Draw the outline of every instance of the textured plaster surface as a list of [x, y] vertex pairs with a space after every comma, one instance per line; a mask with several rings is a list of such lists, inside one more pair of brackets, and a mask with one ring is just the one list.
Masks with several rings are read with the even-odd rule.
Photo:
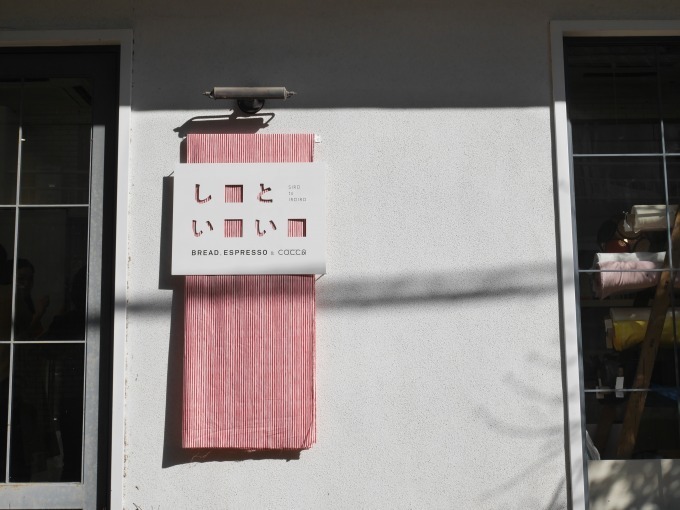
[[[73, 0], [59, 3], [5, 3], [0, 18], [3, 30], [134, 28], [134, 46], [130, 174], [129, 191], [128, 333], [126, 343], [126, 420], [125, 507], [129, 509], [258, 508], [378, 508], [559, 509], [567, 506], [550, 110], [549, 20], [554, 19], [668, 19], [680, 17], [677, 1], [476, 1], [413, 0], [353, 2], [173, 1], [145, 0], [102, 4]], [[168, 276], [169, 176], [180, 157], [180, 137], [190, 119], [229, 113], [227, 103], [212, 103], [200, 94], [214, 85], [284, 85], [300, 93], [292, 101], [267, 106], [275, 115], [268, 125], [222, 123], [216, 128], [266, 132], [314, 132], [322, 137], [315, 157], [328, 163], [328, 275], [319, 281], [317, 364], [318, 444], [295, 459], [226, 460], [219, 452], [183, 453], [179, 447], [181, 396], [181, 285]]]
[[166, 414], [181, 394], [167, 395], [168, 379], [181, 377], [181, 363], [166, 359], [171, 334], [173, 290], [158, 290], [159, 258], [147, 255], [159, 251], [163, 180], [177, 160], [178, 137], [172, 130], [190, 115], [205, 115], [211, 112], [139, 112], [134, 116], [132, 160], [136, 161], [131, 193], [128, 377], [128, 435], [126, 501], [145, 507], [162, 501], [190, 509], [197, 501], [204, 508], [343, 508], [448, 507], [453, 500], [468, 508], [506, 508], [521, 500], [523, 508], [548, 508], [553, 500], [565, 504], [563, 426], [556, 284], [549, 112], [543, 108], [511, 108], [499, 110], [288, 110], [266, 132], [313, 131], [321, 136], [316, 158], [328, 162], [328, 274], [319, 281], [318, 343], [317, 354], [318, 444], [295, 460], [211, 461], [213, 452], [202, 463], [183, 461], [163, 468], [167, 426], [177, 426], [181, 416]]

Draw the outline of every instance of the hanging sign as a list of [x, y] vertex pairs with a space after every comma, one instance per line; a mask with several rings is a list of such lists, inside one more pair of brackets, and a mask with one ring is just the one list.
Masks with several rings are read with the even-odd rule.
[[325, 272], [325, 163], [220, 163], [216, 164], [178, 164], [174, 173], [172, 275], [261, 274], [321, 274]]

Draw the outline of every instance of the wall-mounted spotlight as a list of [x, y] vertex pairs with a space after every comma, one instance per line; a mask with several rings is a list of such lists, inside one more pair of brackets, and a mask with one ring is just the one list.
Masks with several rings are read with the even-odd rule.
[[205, 95], [213, 99], [235, 99], [240, 110], [247, 114], [254, 114], [260, 111], [264, 105], [265, 99], [287, 99], [296, 93], [288, 90], [284, 87], [215, 87], [210, 91], [203, 92]]

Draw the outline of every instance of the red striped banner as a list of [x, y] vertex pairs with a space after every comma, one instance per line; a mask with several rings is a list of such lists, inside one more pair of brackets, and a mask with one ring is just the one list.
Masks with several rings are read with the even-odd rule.
[[187, 139], [187, 163], [240, 163], [313, 162], [314, 134], [256, 134], [188, 134]]
[[[185, 282], [185, 346], [184, 369], [183, 448], [278, 449], [298, 450], [308, 448], [316, 441], [315, 406], [315, 284], [313, 275], [237, 275], [233, 276], [187, 276]], [[314, 135], [269, 135], [189, 134], [187, 138], [187, 163], [224, 162], [311, 162], [313, 158]], [[238, 232], [238, 225], [225, 223], [225, 234]]]

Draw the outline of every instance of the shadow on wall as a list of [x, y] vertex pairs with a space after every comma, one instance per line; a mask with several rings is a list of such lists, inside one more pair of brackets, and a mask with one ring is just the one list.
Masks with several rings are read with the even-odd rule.
[[[560, 399], [531, 385], [532, 373], [543, 372], [552, 360], [544, 360], [534, 353], [525, 360], [527, 369], [520, 374], [506, 373], [501, 381], [518, 397], [516, 401], [523, 407], [518, 412], [527, 417], [526, 425], [520, 426], [501, 417], [493, 407], [480, 406], [478, 410], [485, 424], [508, 443], [527, 442], [532, 450], [539, 452], [532, 463], [501, 483], [491, 486], [484, 498], [480, 502], [480, 507], [507, 508], [544, 508], [548, 510], [561, 510], [567, 508], [566, 480], [557, 474], [549, 501], [539, 501], [532, 493], [530, 488], [533, 483], [547, 480], [546, 474], [564, 467], [565, 429], [564, 409]], [[641, 460], [605, 460], [588, 462], [589, 510], [677, 510], [680, 506], [680, 459], [645, 459]], [[542, 422], [550, 422], [544, 426], [534, 426], [536, 413], [543, 415]], [[508, 501], [508, 494], [516, 491], [519, 486], [523, 494], [518, 498], [514, 493]], [[575, 479], [582, 478], [584, 472], [573, 473]], [[582, 501], [573, 501], [573, 507], [581, 506]]]
[[590, 493], [590, 510], [627, 510], [635, 508], [654, 510], [675, 510], [680, 508], [680, 460], [668, 459], [646, 459], [644, 460], [612, 460], [592, 461], [588, 462], [588, 469]]
[[[523, 407], [517, 411], [528, 418], [525, 426], [520, 426], [509, 422], [498, 415], [495, 409], [483, 406], [478, 407], [479, 414], [488, 427], [494, 431], [500, 441], [510, 444], [527, 443], [532, 451], [540, 452], [530, 464], [502, 482], [495, 485], [491, 484], [487, 493], [480, 502], [480, 507], [505, 508], [539, 508], [549, 510], [566, 510], [567, 506], [566, 479], [564, 475], [565, 463], [565, 428], [564, 411], [561, 394], [556, 395], [545, 392], [528, 382], [533, 380], [532, 374], [544, 372], [546, 368], [554, 370], [554, 378], [561, 380], [560, 365], [556, 365], [553, 360], [543, 359], [536, 352], [528, 356], [526, 362], [526, 370], [519, 374], [510, 372], [503, 376], [502, 381], [517, 397], [516, 402]], [[547, 483], [549, 473], [554, 473], [555, 483], [550, 492], [551, 496], [547, 502], [538, 500], [532, 493], [531, 488], [536, 483]], [[542, 426], [535, 426], [533, 419], [539, 413], [541, 417], [541, 423], [548, 423]], [[509, 491], [512, 495], [510, 500], [505, 500]], [[517, 496], [519, 487], [522, 495]]]
[[[241, 113], [238, 110], [228, 115], [220, 115], [198, 116], [191, 118], [182, 125], [173, 130], [185, 143], [185, 139], [188, 134], [209, 134], [218, 133], [241, 134], [250, 134], [258, 132], [261, 129], [266, 128], [271, 121], [275, 117], [275, 113], [267, 113], [250, 115]], [[186, 156], [185, 152], [180, 152], [180, 162], [186, 163]], [[225, 102], [222, 106], [227, 106]]]
[[[336, 280], [322, 279], [317, 288], [318, 308], [348, 308], [411, 305], [415, 303], [438, 302], [449, 302], [502, 297], [516, 295], [538, 296], [557, 293], [556, 271], [554, 263], [538, 263], [530, 266], [522, 265], [499, 267], [491, 270], [425, 274], [417, 273], [405, 277], [389, 275], [382, 278], [360, 278], [348, 280]], [[531, 278], [527, 280], [527, 274], [531, 274]]]
[[[299, 94], [293, 99], [268, 103], [265, 109], [308, 108], [465, 108], [548, 106], [550, 102], [548, 13], [545, 5], [533, 0], [519, 8], [514, 2], [469, 1], [452, 3], [445, 0], [396, 1], [370, 0], [348, 6], [346, 2], [323, 2], [300, 0], [282, 3], [238, 0], [230, 4], [230, 12], [237, 12], [239, 20], [255, 20], [258, 29], [255, 37], [251, 23], [237, 24], [224, 29], [224, 15], [196, 15], [224, 12], [223, 4], [214, 0], [206, 0], [198, 3], [173, 4], [173, 17], [158, 18], [158, 10], [166, 7], [143, 1], [136, 9], [135, 64], [135, 110], [205, 109], [222, 107], [227, 101], [215, 103], [200, 94], [214, 86], [285, 86]], [[159, 76], [167, 78], [159, 89]]]

